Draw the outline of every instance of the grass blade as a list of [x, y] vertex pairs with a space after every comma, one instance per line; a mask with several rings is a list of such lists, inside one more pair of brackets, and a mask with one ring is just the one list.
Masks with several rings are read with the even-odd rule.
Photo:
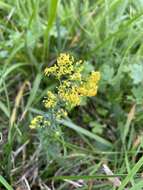
[[33, 87], [30, 92], [30, 94], [27, 104], [21, 118], [22, 120], [23, 118], [31, 105], [35, 99], [36, 95], [37, 95], [37, 91], [38, 91], [42, 76], [41, 73], [39, 73], [36, 78], [34, 82]]
[[102, 144], [104, 144], [107, 148], [107, 146], [112, 147], [113, 147], [112, 143], [111, 143], [108, 141], [99, 136], [94, 134], [87, 130], [81, 127], [76, 125], [70, 121], [64, 120], [60, 121], [58, 122], [60, 122], [64, 125], [76, 131], [77, 132], [82, 134], [101, 143]]
[[57, 7], [58, 1], [59, 0], [50, 0], [49, 3], [48, 22], [45, 33], [44, 40], [44, 46], [43, 55], [43, 59], [45, 59], [45, 58], [48, 54], [49, 38], [49, 34], [54, 22], [56, 18]]
[[136, 184], [131, 188], [129, 189], [132, 190], [142, 190], [143, 186], [143, 181], [141, 181]]
[[135, 110], [136, 112], [135, 108], [136, 110], [136, 105], [134, 104], [130, 110], [130, 112], [128, 114], [127, 120], [124, 128], [123, 135], [123, 140], [124, 144], [129, 131], [131, 123], [135, 115]]
[[123, 190], [124, 188], [128, 183], [135, 175], [140, 168], [143, 164], [143, 158], [142, 156], [138, 162], [137, 162], [129, 173], [126, 177], [122, 182], [120, 188], [119, 186], [118, 190]]
[[0, 101], [0, 108], [5, 114], [9, 119], [10, 114], [8, 109], [3, 102]]
[[8, 183], [4, 178], [4, 176], [3, 178], [0, 174], [0, 183], [8, 190], [14, 190]]
[[7, 68], [5, 66], [2, 72], [2, 75], [0, 79], [0, 87], [2, 83], [5, 79], [6, 77], [7, 76], [16, 69], [22, 66], [29, 65], [26, 63], [18, 63], [15, 65], [13, 65]]
[[58, 180], [62, 180], [66, 179], [73, 180], [77, 180], [81, 179], [85, 180], [96, 179], [101, 179], [114, 178], [124, 176], [120, 174], [118, 175], [94, 175], [88, 176], [90, 175], [78, 176], [80, 175], [76, 176], [55, 176], [48, 179]]
[[0, 9], [8, 10], [9, 11], [12, 7], [8, 4], [2, 1], [0, 1]]

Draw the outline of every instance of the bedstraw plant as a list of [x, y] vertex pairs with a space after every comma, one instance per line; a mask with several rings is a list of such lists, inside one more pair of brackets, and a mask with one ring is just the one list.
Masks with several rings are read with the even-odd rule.
[[61, 125], [58, 121], [68, 116], [68, 112], [75, 107], [81, 105], [84, 100], [88, 97], [96, 96], [98, 88], [98, 83], [100, 79], [100, 72], [95, 71], [91, 71], [90, 73], [85, 72], [84, 62], [81, 60], [77, 60], [72, 56], [67, 53], [61, 53], [57, 59], [57, 63], [50, 67], [46, 67], [43, 74], [47, 77], [53, 77], [57, 80], [57, 84], [56, 88], [52, 91], [48, 91], [46, 96], [43, 101], [43, 104], [45, 108], [45, 112], [41, 115], [36, 116], [31, 122], [30, 127], [32, 129], [37, 129], [40, 133], [38, 135], [42, 145], [42, 148], [48, 153], [48, 157], [53, 155], [55, 158], [55, 152], [57, 158], [59, 154], [60, 156], [59, 142], [62, 142], [63, 134]]

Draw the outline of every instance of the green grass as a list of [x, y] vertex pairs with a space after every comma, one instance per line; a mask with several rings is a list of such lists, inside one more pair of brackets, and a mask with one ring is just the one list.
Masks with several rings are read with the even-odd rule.
[[[11, 190], [10, 184], [15, 189], [25, 184], [33, 189], [54, 189], [52, 186], [57, 190], [78, 189], [92, 189], [105, 190], [116, 189], [121, 190], [127, 188], [134, 190], [138, 190], [143, 188], [142, 177], [143, 160], [142, 156], [143, 150], [142, 130], [143, 122], [143, 68], [142, 64], [143, 58], [143, 0], [98, 0], [94, 1], [84, 0], [80, 1], [74, 0], [70, 1], [64, 0], [59, 1], [55, 0], [26, 0], [22, 1], [18, 0], [0, 0], [0, 113], [0, 134], [2, 134], [2, 138], [0, 142], [0, 188], [4, 187]], [[43, 151], [42, 145], [37, 132], [32, 130], [28, 127], [31, 120], [36, 114], [42, 114], [43, 107], [42, 102], [47, 90], [55, 88], [55, 82], [44, 77], [43, 72], [45, 67], [53, 64], [57, 56], [61, 52], [68, 52], [87, 62], [87, 70], [93, 68], [100, 71], [102, 76], [98, 94], [95, 98], [90, 98], [86, 104], [71, 111], [69, 115], [70, 119], [62, 121], [63, 125], [62, 129], [63, 135], [62, 140], [58, 138], [55, 141], [59, 142], [58, 151], [52, 143]], [[116, 187], [112, 184], [116, 176], [121, 181], [121, 185]], [[114, 175], [112, 176], [103, 169], [103, 164], [107, 165]], [[83, 179], [82, 187], [77, 187], [73, 182], [80, 184], [80, 179]], [[48, 159], [48, 151], [54, 154], [52, 159]], [[49, 141], [46, 138], [45, 143]]]
[[1, 184], [8, 190], [13, 190], [13, 189], [1, 175], [0, 176], [0, 184]]

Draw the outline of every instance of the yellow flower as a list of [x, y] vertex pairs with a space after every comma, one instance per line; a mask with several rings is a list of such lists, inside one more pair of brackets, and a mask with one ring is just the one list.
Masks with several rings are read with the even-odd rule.
[[98, 87], [97, 85], [99, 80], [100, 80], [100, 72], [94, 72], [96, 71], [92, 72], [90, 76], [89, 77], [86, 82], [84, 82], [80, 87], [79, 85], [78, 91], [81, 96], [87, 96], [91, 97], [92, 96], [96, 96]]
[[70, 80], [81, 81], [81, 73], [79, 72], [75, 72], [74, 74], [70, 76]]
[[62, 76], [69, 75], [72, 73], [74, 68], [73, 65], [63, 65], [65, 66], [60, 66], [58, 69], [58, 71], [56, 75], [59, 80]]
[[61, 99], [72, 106], [75, 106], [80, 104], [80, 97], [78, 93], [77, 88], [75, 86], [67, 88], [64, 87], [66, 86], [62, 86], [59, 88], [59, 92], [58, 92]]
[[81, 64], [81, 60], [77, 62], [74, 62], [74, 60], [73, 56], [70, 55], [66, 53], [61, 53], [57, 59], [57, 64], [51, 67], [45, 68], [44, 72], [46, 76], [53, 75], [60, 80], [61, 77], [67, 75], [71, 75], [74, 71], [74, 69], [75, 65], [79, 65]]
[[87, 91], [86, 87], [82, 86], [80, 86], [77, 90], [79, 94], [79, 95], [83, 96], [87, 96]]
[[54, 66], [45, 68], [44, 73], [47, 77], [48, 76], [52, 74], [55, 74], [57, 71], [58, 68], [55, 64]]
[[51, 124], [51, 122], [46, 120], [45, 122], [44, 120], [44, 125], [46, 126], [50, 126]]
[[74, 60], [73, 56], [68, 55], [70, 54], [65, 53], [61, 53], [59, 57], [57, 58], [57, 62], [58, 66], [71, 65], [74, 61]]
[[67, 111], [63, 109], [59, 109], [57, 113], [56, 114], [56, 118], [59, 119], [66, 117], [67, 117]]
[[97, 72], [93, 71], [89, 77], [88, 81], [92, 82], [93, 83], [97, 84], [101, 77], [100, 72]]
[[50, 91], [48, 91], [47, 94], [47, 98], [43, 101], [44, 103], [45, 108], [52, 108], [56, 106], [57, 102], [57, 97]]
[[31, 122], [31, 123], [29, 127], [32, 129], [38, 128], [40, 125], [40, 124], [43, 120], [43, 116], [39, 115], [34, 118], [33, 119]]

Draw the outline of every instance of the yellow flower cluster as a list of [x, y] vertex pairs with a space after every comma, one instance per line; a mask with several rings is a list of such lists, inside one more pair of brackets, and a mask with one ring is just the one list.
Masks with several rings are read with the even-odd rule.
[[65, 111], [65, 110], [61, 108], [61, 109], [58, 110], [56, 114], [56, 119], [60, 119], [67, 116], [67, 111]]
[[57, 59], [57, 64], [51, 67], [45, 69], [44, 73], [48, 76], [52, 74], [53, 75], [57, 77], [59, 79], [63, 76], [68, 74], [70, 75], [73, 71], [74, 67], [73, 69], [74, 58], [68, 54], [61, 53], [59, 57]]
[[[47, 68], [46, 68], [44, 72], [46, 76], [53, 75], [57, 77], [60, 82], [58, 89], [57, 95], [59, 99], [63, 101], [67, 104], [72, 106], [73, 107], [80, 104], [82, 97], [90, 96], [94, 96], [97, 94], [98, 84], [98, 83], [100, 79], [100, 72], [96, 72], [94, 71], [86, 78], [82, 77], [82, 72], [84, 68], [81, 59], [80, 61], [76, 61], [73, 57], [68, 54], [64, 53], [62, 53], [57, 59], [57, 64], [51, 67]], [[45, 107], [48, 108], [53, 108], [56, 104], [56, 97], [55, 95], [51, 93], [45, 101]]]
[[31, 122], [32, 123], [28, 126], [32, 129], [39, 128], [47, 126], [50, 126], [51, 125], [50, 121], [44, 120], [44, 117], [40, 115], [39, 115], [34, 118], [33, 119]]
[[68, 104], [72, 105], [70, 106], [75, 106], [80, 104], [80, 96], [77, 90], [77, 87], [76, 86], [72, 86], [70, 85], [66, 87], [64, 86], [66, 85], [61, 85], [60, 84], [58, 93], [60, 98], [61, 99]]
[[[66, 108], [67, 105], [73, 107], [79, 105], [80, 105], [81, 101], [83, 97], [89, 97], [97, 95], [98, 83], [100, 79], [100, 72], [96, 72], [94, 71], [89, 74], [85, 76], [83, 73], [84, 66], [82, 61], [75, 61], [74, 57], [69, 55], [65, 53], [61, 53], [59, 57], [57, 58], [57, 62], [54, 66], [46, 68], [45, 68], [44, 72], [46, 76], [50, 76], [51, 75], [55, 76], [58, 80], [60, 85], [56, 88], [56, 92], [54, 93], [50, 91], [47, 92], [47, 96], [43, 101], [45, 108], [50, 109], [51, 109], [55, 117], [55, 118], [59, 119], [67, 116], [67, 113], [65, 109], [61, 108], [62, 107]], [[37, 116], [31, 121], [30, 128], [35, 128], [40, 127], [40, 123], [43, 123], [43, 125], [50, 125], [50, 122], [44, 120], [43, 116]], [[62, 106], [59, 105], [62, 104]]]
[[47, 94], [47, 98], [43, 101], [45, 108], [52, 108], [56, 106], [57, 100], [56, 96], [50, 91], [48, 91]]
[[81, 96], [87, 96], [89, 97], [96, 96], [98, 87], [97, 84], [98, 86], [98, 82], [100, 79], [100, 72], [97, 72], [93, 71], [89, 77], [86, 82], [84, 82], [80, 87], [79, 85], [78, 91]]
[[78, 71], [76, 72], [69, 77], [69, 78], [71, 81], [78, 80], [76, 81], [81, 81], [81, 77], [82, 77], [80, 72]]
[[34, 118], [33, 119], [31, 122], [30, 126], [28, 126], [32, 129], [36, 128], [39, 124], [39, 123], [43, 121], [43, 116], [39, 115]]

